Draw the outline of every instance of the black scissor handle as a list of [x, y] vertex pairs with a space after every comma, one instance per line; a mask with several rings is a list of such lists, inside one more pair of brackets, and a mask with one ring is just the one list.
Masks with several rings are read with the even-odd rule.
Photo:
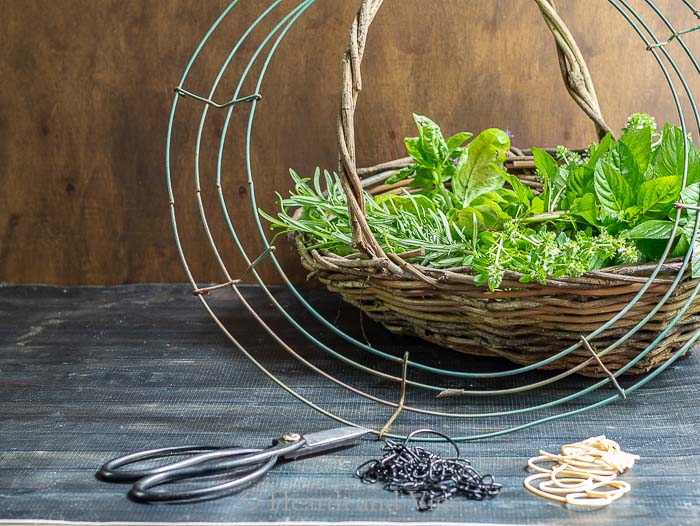
[[[280, 458], [304, 446], [306, 442], [302, 439], [292, 443], [281, 441], [268, 448], [254, 450], [250, 453], [232, 458], [226, 458], [217, 462], [205, 461], [197, 461], [185, 466], [173, 468], [141, 478], [135, 482], [129, 494], [131, 498], [143, 502], [168, 502], [179, 501], [192, 502], [217, 498], [226, 494], [238, 487], [263, 477], [268, 471], [274, 467]], [[155, 490], [153, 488], [184, 480], [201, 478], [236, 470], [243, 467], [252, 467], [264, 462], [264, 464], [255, 470], [217, 485], [179, 491]], [[196, 460], [208, 455], [205, 453], [192, 458]]]
[[[161, 448], [142, 451], [115, 458], [103, 464], [96, 473], [97, 477], [104, 481], [117, 482], [132, 482], [148, 476], [160, 473], [179, 467], [183, 467], [192, 463], [193, 459], [197, 459], [196, 462], [204, 462], [210, 459], [226, 456], [244, 455], [260, 451], [259, 449], [247, 449], [234, 447], [189, 445]], [[195, 455], [189, 458], [173, 463], [146, 469], [119, 469], [125, 466], [146, 461], [184, 455]]]
[[[277, 464], [278, 457], [272, 456], [260, 467], [253, 471], [237, 477], [230, 481], [213, 486], [179, 491], [173, 491], [153, 490], [152, 488], [185, 479], [196, 478], [197, 476], [184, 474], [179, 470], [174, 470], [146, 477], [135, 482], [128, 494], [130, 498], [142, 502], [194, 502], [213, 499], [226, 495], [238, 487], [261, 478]], [[183, 467], [182, 471], [188, 469]]]

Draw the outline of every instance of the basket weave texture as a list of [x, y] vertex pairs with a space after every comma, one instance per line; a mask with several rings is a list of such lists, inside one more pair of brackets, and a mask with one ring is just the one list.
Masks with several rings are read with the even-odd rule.
[[[676, 278], [681, 265], [678, 260], [665, 263], [641, 298], [611, 326], [593, 337], [591, 333], [624, 309], [651, 277], [656, 265], [613, 267], [574, 278], [551, 279], [544, 285], [537, 283], [520, 283], [518, 273], [506, 273], [498, 291], [475, 286], [469, 268], [437, 269], [418, 266], [405, 261], [413, 255], [385, 253], [371, 232], [364, 214], [364, 191], [374, 195], [399, 191], [408, 181], [391, 186], [383, 184], [395, 171], [409, 164], [409, 157], [358, 170], [355, 163], [354, 114], [358, 96], [362, 88], [360, 67], [369, 27], [383, 0], [365, 0], [352, 23], [349, 46], [342, 60], [343, 82], [337, 128], [340, 156], [339, 173], [347, 198], [356, 254], [344, 256], [307, 248], [314, 241], [297, 234], [294, 239], [303, 266], [331, 290], [395, 333], [416, 336], [445, 347], [477, 356], [499, 356], [521, 365], [538, 363], [576, 344], [576, 349], [544, 367], [550, 369], [566, 369], [590, 376], [604, 376], [609, 374], [601, 365], [614, 372], [627, 364], [653, 343], [682, 309], [686, 309], [682, 317], [660, 342], [625, 374], [644, 373], [662, 364], [700, 329], [700, 301], [685, 305], [696, 283], [686, 272], [662, 306], [658, 306]], [[562, 76], [572, 98], [592, 120], [599, 137], [611, 132], [602, 116], [590, 75], [577, 44], [549, 0], [534, 0], [555, 40]], [[506, 160], [506, 170], [535, 189], [539, 189], [531, 153], [513, 148]], [[655, 314], [637, 332], [622, 343], [617, 342], [657, 306]], [[581, 339], [585, 334], [597, 353], [597, 358]]]

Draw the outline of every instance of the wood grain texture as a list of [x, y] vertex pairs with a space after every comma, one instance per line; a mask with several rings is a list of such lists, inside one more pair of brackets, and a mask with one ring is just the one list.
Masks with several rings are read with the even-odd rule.
[[[183, 281], [184, 277], [171, 234], [164, 177], [165, 130], [174, 88], [193, 48], [228, 2], [193, 2], [189, 0], [24, 0], [1, 0], [0, 109], [0, 282], [82, 284]], [[412, 133], [411, 111], [430, 115], [449, 132], [496, 126], [512, 130], [517, 146], [584, 145], [594, 137], [593, 127], [569, 98], [559, 75], [553, 41], [532, 1], [387, 0], [370, 30], [364, 64], [364, 89], [359, 101], [356, 122], [358, 165], [367, 165], [402, 156], [402, 138]], [[315, 166], [336, 167], [335, 115], [340, 83], [339, 61], [345, 45], [348, 25], [360, 1], [320, 0], [299, 20], [277, 52], [264, 82], [252, 134], [252, 165], [258, 207], [274, 210], [274, 192], [289, 189], [288, 167], [309, 175]], [[620, 15], [604, 0], [560, 0], [557, 7], [575, 36], [589, 65], [605, 117], [614, 130], [634, 111], [650, 111], [661, 121], [679, 122], [671, 96], [658, 66]], [[193, 146], [202, 105], [193, 100], [181, 100], [175, 122], [173, 172], [179, 226], [186, 254], [197, 281], [219, 281], [225, 278], [205, 240], [195, 200], [193, 176]], [[224, 191], [243, 245], [253, 257], [262, 247], [252, 219], [242, 146], [248, 107], [239, 106], [227, 136], [223, 167]], [[233, 244], [215, 196], [215, 155], [224, 123], [224, 113], [211, 110], [204, 129], [201, 157], [202, 193], [213, 237], [232, 276], [245, 267]], [[194, 66], [186, 88], [206, 94], [230, 49], [267, 2], [242, 0], [217, 31]], [[226, 100], [263, 34], [297, 3], [285, 0], [248, 40], [222, 80], [214, 99]], [[660, 6], [679, 29], [698, 23], [681, 2], [661, 2]], [[277, 255], [293, 281], [305, 278], [292, 250], [282, 241]], [[671, 50], [693, 91], [700, 89], [699, 76], [674, 45]], [[642, 0], [631, 1], [661, 38], [669, 35]], [[700, 52], [700, 32], [683, 38], [691, 50]], [[281, 281], [270, 263], [260, 266], [264, 279]], [[241, 93], [248, 94], [255, 84], [245, 82]]]
[[[314, 432], [337, 424], [284, 393], [226, 340], [185, 285], [135, 286], [104, 288], [0, 287], [0, 349], [0, 519], [5, 525], [15, 520], [45, 520], [191, 523], [195, 522], [260, 523], [319, 521], [324, 523], [395, 522], [473, 523], [587, 526], [696, 526], [700, 521], [700, 454], [697, 394], [700, 363], [696, 352], [621, 402], [509, 435], [461, 445], [462, 454], [483, 472], [490, 472], [505, 487], [494, 501], [478, 502], [457, 499], [428, 514], [417, 513], [411, 497], [398, 498], [375, 485], [363, 485], [351, 475], [360, 463], [381, 455], [381, 444], [369, 437], [353, 448], [279, 465], [260, 482], [228, 498], [192, 505], [143, 505], [126, 500], [126, 486], [96, 481], [93, 474], [103, 461], [134, 450], [190, 443], [266, 446], [272, 437], [289, 431]], [[623, 448], [642, 458], [622, 479], [633, 485], [631, 493], [607, 508], [594, 511], [571, 510], [528, 494], [522, 487], [526, 461], [541, 448], [553, 452], [562, 444], [601, 434], [619, 441]], [[242, 306], [226, 294], [211, 303], [233, 334], [255, 357], [308, 398], [359, 423], [381, 427], [393, 410], [362, 399], [328, 382], [287, 355], [256, 327]], [[580, 376], [517, 396], [436, 398], [409, 388], [408, 403], [448, 411], [498, 411], [547, 402], [591, 384]], [[357, 387], [393, 401], [398, 398], [398, 386], [351, 368], [314, 348], [274, 312], [265, 312], [266, 319], [282, 338], [316, 365]], [[452, 368], [474, 369], [475, 365], [450, 350], [431, 351], [420, 340], [399, 338], [368, 322], [367, 335], [375, 346], [397, 355], [409, 350], [413, 359]], [[471, 420], [435, 418], [404, 411], [393, 426], [399, 433], [428, 426], [453, 436], [522, 423], [534, 416]], [[329, 334], [283, 289], [272, 292], [313, 334], [342, 354], [395, 374], [397, 369]], [[344, 305], [338, 313], [338, 299], [322, 289], [303, 292], [319, 312], [358, 338], [357, 311]], [[560, 407], [542, 411], [542, 415], [580, 407], [614, 392], [606, 388]], [[528, 377], [474, 382], [477, 389], [496, 388], [548, 376], [535, 372]], [[243, 288], [243, 294], [262, 314], [269, 302], [257, 288]], [[481, 365], [493, 371], [504, 364], [483, 359]], [[426, 378], [412, 371], [411, 379], [449, 382], [446, 378]], [[442, 444], [427, 447], [442, 454], [449, 450]]]

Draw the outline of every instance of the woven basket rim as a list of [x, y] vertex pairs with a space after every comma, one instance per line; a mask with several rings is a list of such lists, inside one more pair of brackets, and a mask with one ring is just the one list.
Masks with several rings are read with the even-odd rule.
[[[622, 264], [587, 272], [578, 277], [564, 276], [557, 278], [547, 278], [546, 283], [532, 282], [522, 283], [517, 280], [524, 274], [505, 270], [503, 282], [513, 286], [499, 288], [517, 289], [560, 288], [574, 293], [577, 287], [589, 287], [594, 284], [599, 288], [604, 287], [606, 283], [611, 287], [635, 284], [643, 285], [647, 282], [659, 262], [655, 261], [644, 264]], [[352, 269], [380, 279], [394, 278], [415, 281], [420, 279], [414, 275], [408, 274], [393, 275], [386, 270], [388, 265], [380, 263], [381, 258], [371, 258], [358, 252], [357, 257], [349, 257], [309, 248], [304, 239], [305, 235], [299, 232], [292, 232], [291, 236], [299, 253], [308, 253], [318, 263], [322, 259], [331, 268], [338, 258], [350, 263], [362, 261], [363, 265], [351, 266], [337, 270], [342, 271]], [[665, 260], [653, 281], [654, 285], [669, 285], [675, 280], [670, 276], [675, 276], [682, 265], [683, 258], [674, 258]], [[444, 268], [429, 267], [413, 264], [415, 268], [427, 275], [434, 277], [440, 284], [442, 275], [455, 275], [470, 277], [471, 267], [467, 266]], [[384, 273], [370, 272], [366, 269], [381, 267]], [[439, 288], [445, 288], [453, 280], [445, 279]], [[686, 268], [682, 281], [690, 279], [690, 272]], [[488, 287], [476, 287], [488, 294]], [[301, 212], [298, 208], [294, 213], [294, 218]], [[463, 285], [468, 282], [459, 280]], [[375, 265], [366, 265], [372, 261]]]

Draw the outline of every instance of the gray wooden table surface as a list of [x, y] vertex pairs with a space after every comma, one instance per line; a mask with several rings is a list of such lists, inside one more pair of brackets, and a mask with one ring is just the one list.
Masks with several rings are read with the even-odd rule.
[[[267, 445], [272, 437], [291, 430], [314, 431], [337, 425], [287, 394], [265, 377], [223, 336], [185, 285], [138, 286], [105, 288], [0, 287], [0, 521], [293, 523], [298, 522], [409, 522], [596, 525], [700, 525], [700, 408], [697, 401], [700, 364], [696, 353], [680, 361], [626, 401], [508, 435], [462, 445], [463, 452], [479, 470], [491, 472], [505, 487], [497, 500], [482, 502], [455, 500], [430, 513], [418, 513], [410, 496], [398, 498], [376, 486], [365, 486], [351, 476], [357, 464], [380, 454], [380, 443], [372, 439], [333, 454], [282, 464], [256, 485], [221, 500], [187, 505], [144, 505], [125, 499], [126, 487], [97, 481], [93, 474], [102, 461], [133, 450], [186, 443]], [[522, 489], [525, 462], [541, 448], [554, 451], [562, 444], [602, 433], [616, 440], [643, 459], [623, 478], [632, 484], [631, 494], [603, 510], [577, 511], [534, 497]], [[349, 394], [290, 358], [264, 334], [230, 294], [219, 294], [212, 303], [234, 334], [265, 364], [313, 401], [358, 423], [381, 427], [392, 411]], [[397, 385], [370, 377], [316, 350], [277, 314], [257, 288], [245, 288], [245, 294], [283, 338], [319, 366], [354, 385], [393, 400], [398, 398]], [[577, 377], [511, 401], [495, 398], [437, 400], [420, 394], [412, 401], [427, 407], [479, 412], [538, 404], [588, 386], [591, 381]], [[455, 368], [509, 367], [499, 362], [480, 363], [448, 351], [427, 350], [420, 341], [394, 337], [366, 321], [367, 336], [372, 344], [398, 355], [406, 349], [421, 360]], [[402, 433], [426, 425], [452, 435], [469, 434], [527, 422], [533, 415], [483, 421], [437, 419], [404, 412], [394, 426]], [[319, 338], [341, 352], [396, 374], [398, 370], [332, 336], [299, 307], [283, 289], [274, 293]], [[358, 338], [358, 313], [324, 291], [312, 290], [306, 294], [321, 313]], [[607, 391], [565, 405], [566, 409], [578, 408], [611, 393]], [[495, 388], [526, 381], [517, 377], [488, 384]], [[562, 409], [553, 409], [534, 416], [553, 414]], [[536, 372], [528, 380], [547, 376]]]

